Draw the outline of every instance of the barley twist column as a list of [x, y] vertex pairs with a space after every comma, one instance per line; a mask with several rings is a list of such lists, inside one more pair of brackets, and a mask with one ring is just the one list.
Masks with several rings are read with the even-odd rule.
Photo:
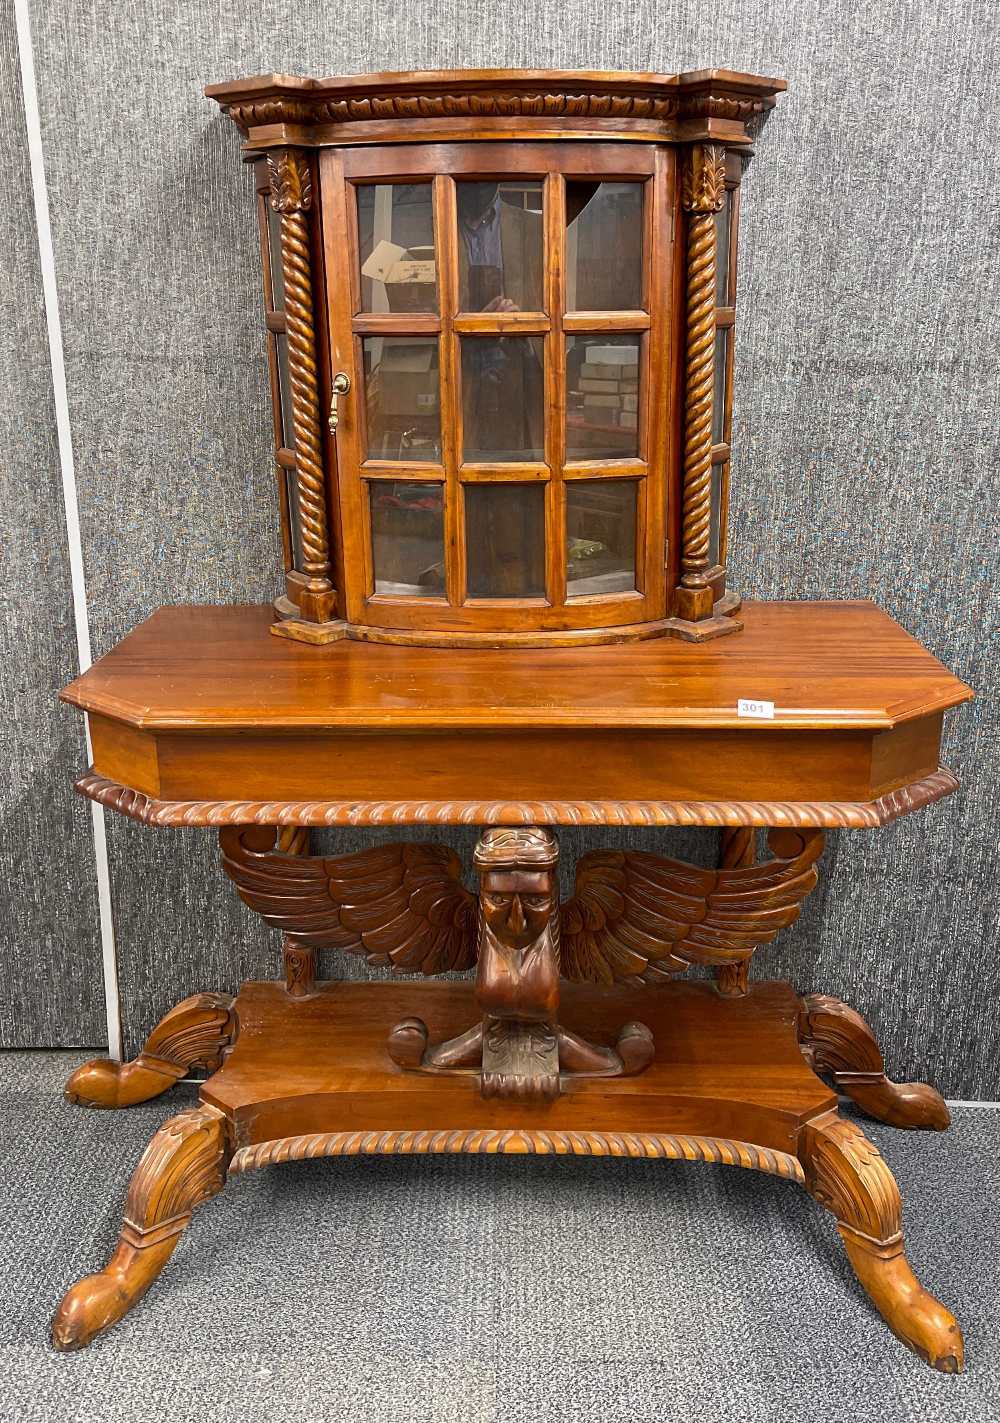
[[712, 615], [713, 596], [706, 575], [709, 565], [711, 507], [711, 463], [714, 378], [716, 273], [716, 241], [715, 218], [725, 199], [725, 150], [721, 146], [696, 144], [688, 152], [683, 178], [682, 205], [688, 215], [687, 254], [686, 366], [681, 579], [677, 602], [681, 616], [699, 621]]
[[325, 480], [321, 435], [311, 265], [309, 212], [313, 201], [312, 182], [308, 157], [302, 150], [281, 149], [268, 153], [272, 206], [281, 218], [281, 259], [285, 298], [285, 306], [303, 565], [301, 570], [307, 577], [302, 614], [316, 622], [332, 616], [333, 597]]

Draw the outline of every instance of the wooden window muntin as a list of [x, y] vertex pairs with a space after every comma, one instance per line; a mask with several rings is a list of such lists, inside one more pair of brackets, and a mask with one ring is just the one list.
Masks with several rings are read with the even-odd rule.
[[[653, 146], [593, 143], [521, 142], [412, 145], [329, 150], [321, 158], [327, 267], [331, 280], [332, 371], [348, 367], [337, 353], [352, 352], [350, 375], [361, 374], [361, 335], [438, 335], [440, 343], [442, 462], [402, 465], [363, 458], [364, 380], [356, 384], [341, 419], [339, 477], [348, 617], [353, 621], [417, 629], [485, 631], [598, 627], [663, 617], [665, 604], [664, 531], [668, 502], [667, 470], [677, 398], [675, 369], [666, 370], [675, 295], [674, 218], [674, 152]], [[501, 314], [458, 311], [456, 179], [502, 180], [513, 177], [543, 180], [545, 311]], [[466, 334], [514, 335], [542, 336], [545, 345], [544, 460], [514, 463], [460, 462], [462, 440], [457, 341]], [[565, 181], [575, 176], [644, 182], [643, 310], [565, 313]], [[439, 313], [361, 313], [354, 182], [410, 183], [424, 179], [433, 183]], [[546, 599], [465, 599], [466, 549], [460, 487], [475, 482], [519, 480], [541, 481], [546, 487]], [[446, 484], [447, 606], [437, 599], [382, 598], [372, 592], [370, 533], [360, 497], [364, 480], [416, 476]], [[641, 367], [637, 434], [639, 458], [565, 461], [565, 336], [638, 333]], [[628, 477], [637, 480], [636, 593], [566, 597], [565, 480]], [[350, 297], [345, 305], [344, 275], [349, 273]]]

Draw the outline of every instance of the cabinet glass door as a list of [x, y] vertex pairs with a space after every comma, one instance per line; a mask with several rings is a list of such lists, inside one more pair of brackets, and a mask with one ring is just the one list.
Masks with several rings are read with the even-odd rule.
[[665, 608], [666, 471], [676, 395], [665, 369], [675, 265], [671, 223], [674, 154], [645, 144], [481, 143], [326, 150], [322, 156], [323, 223], [331, 330], [331, 372], [347, 374], [352, 390], [338, 402], [336, 449], [349, 620], [385, 628], [483, 632], [600, 628], [661, 618]]

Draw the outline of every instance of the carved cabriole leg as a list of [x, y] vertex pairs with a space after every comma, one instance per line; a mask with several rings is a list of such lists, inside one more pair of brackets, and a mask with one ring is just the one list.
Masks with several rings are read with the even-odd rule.
[[831, 1113], [805, 1126], [799, 1153], [804, 1169], [806, 1188], [819, 1203], [834, 1214], [851, 1264], [859, 1281], [896, 1336], [935, 1369], [949, 1373], [960, 1372], [964, 1361], [963, 1336], [952, 1314], [918, 1282], [905, 1255], [901, 1227], [901, 1204], [897, 1184], [877, 1148], [854, 1123]]
[[281, 262], [284, 288], [299, 523], [302, 548], [302, 568], [296, 582], [298, 602], [279, 600], [280, 621], [272, 626], [273, 633], [320, 644], [345, 636], [345, 624], [336, 618], [336, 595], [333, 585], [322, 443], [312, 277], [309, 215], [314, 203], [309, 153], [296, 148], [271, 150], [267, 156], [271, 179], [271, 203], [281, 222]]
[[[687, 288], [683, 491], [681, 541], [681, 580], [675, 596], [677, 618], [671, 631], [689, 640], [701, 640], [740, 630], [741, 624], [731, 618], [714, 614], [715, 594], [710, 567], [710, 545], [712, 489], [712, 424], [714, 387], [716, 271], [715, 216], [725, 201], [725, 148], [711, 144], [693, 144], [686, 154], [682, 187], [682, 204], [687, 216]], [[733, 612], [739, 607], [739, 600], [726, 600]]]
[[[720, 865], [723, 869], [750, 866], [756, 863], [756, 829], [752, 827], [737, 827], [722, 829]], [[748, 992], [749, 967], [753, 949], [744, 958], [717, 967], [715, 971], [716, 986], [720, 994], [726, 997], [742, 997]]]
[[834, 1086], [848, 1096], [871, 1117], [896, 1127], [944, 1130], [950, 1125], [950, 1113], [942, 1097], [932, 1086], [916, 1082], [897, 1084], [887, 1078], [881, 1052], [869, 1026], [857, 1011], [835, 998], [823, 995], [806, 995], [801, 1002], [799, 1033], [801, 1046], [814, 1071], [832, 1078]]
[[115, 1108], [129, 1106], [152, 1099], [166, 1091], [195, 1067], [211, 1071], [220, 1067], [224, 1050], [234, 1042], [238, 1026], [231, 995], [200, 993], [187, 998], [168, 1013], [151, 1033], [139, 1055], [130, 1062], [120, 1064], [107, 1059], [96, 1059], [81, 1066], [69, 1078], [64, 1090], [67, 1100], [75, 1104], [98, 1108]]
[[138, 1165], [129, 1188], [119, 1242], [108, 1265], [100, 1272], [82, 1279], [67, 1292], [52, 1322], [52, 1343], [58, 1350], [77, 1350], [122, 1318], [154, 1282], [172, 1253], [196, 1206], [222, 1189], [230, 1152], [223, 1113], [205, 1104], [169, 1119], [154, 1135]]

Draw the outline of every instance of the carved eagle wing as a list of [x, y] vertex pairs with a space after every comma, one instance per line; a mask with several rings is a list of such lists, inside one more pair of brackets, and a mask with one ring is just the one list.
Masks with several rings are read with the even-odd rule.
[[476, 959], [476, 899], [460, 882], [461, 866], [456, 854], [439, 844], [395, 844], [334, 858], [283, 853], [274, 849], [274, 832], [271, 828], [228, 826], [221, 835], [223, 865], [247, 905], [296, 941], [320, 949], [337, 949], [364, 955], [370, 965], [428, 974], [467, 969]]
[[574, 896], [561, 907], [561, 970], [564, 977], [576, 981], [610, 983], [614, 981], [654, 983], [668, 978], [695, 963], [718, 965], [742, 958], [755, 946], [770, 941], [799, 915], [801, 903], [818, 881], [814, 863], [822, 852], [823, 836], [819, 831], [772, 831], [768, 842], [780, 857], [758, 865], [705, 870], [674, 860], [643, 852], [590, 852], [578, 861]]

